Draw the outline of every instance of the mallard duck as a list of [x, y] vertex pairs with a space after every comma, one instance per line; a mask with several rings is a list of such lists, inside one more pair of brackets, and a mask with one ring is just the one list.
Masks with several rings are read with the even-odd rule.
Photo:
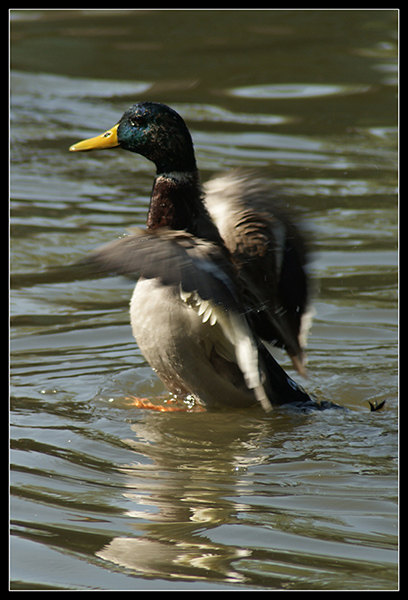
[[144, 356], [169, 391], [178, 396], [189, 396], [202, 405], [250, 406], [259, 402], [267, 412], [274, 406], [294, 402], [313, 402], [305, 391], [287, 375], [272, 355], [275, 346], [286, 349], [297, 370], [304, 375], [305, 360], [302, 337], [302, 322], [306, 316], [309, 298], [305, 246], [302, 236], [265, 185], [245, 173], [235, 171], [212, 180], [203, 188], [200, 183], [192, 139], [184, 120], [175, 110], [161, 103], [141, 102], [130, 107], [115, 126], [99, 136], [79, 142], [70, 147], [72, 152], [119, 147], [144, 156], [156, 165], [156, 174], [151, 195], [146, 229], [133, 228], [128, 235], [93, 251], [87, 260], [107, 272], [139, 276], [130, 304], [130, 316], [133, 333]]

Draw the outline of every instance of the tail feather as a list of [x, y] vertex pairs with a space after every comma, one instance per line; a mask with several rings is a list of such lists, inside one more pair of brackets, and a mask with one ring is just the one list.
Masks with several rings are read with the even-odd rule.
[[272, 405], [280, 405], [292, 403], [311, 403], [315, 404], [315, 401], [306, 393], [304, 389], [293, 380], [289, 376], [263, 345], [259, 349], [260, 362], [262, 370], [265, 373], [266, 379], [263, 386]]

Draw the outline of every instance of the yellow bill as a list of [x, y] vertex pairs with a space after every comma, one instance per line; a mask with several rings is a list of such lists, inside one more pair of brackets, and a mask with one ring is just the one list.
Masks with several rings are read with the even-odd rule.
[[106, 149], [116, 147], [120, 145], [117, 135], [118, 124], [101, 135], [88, 139], [76, 143], [68, 149], [73, 152], [80, 151], [88, 151], [98, 149]]

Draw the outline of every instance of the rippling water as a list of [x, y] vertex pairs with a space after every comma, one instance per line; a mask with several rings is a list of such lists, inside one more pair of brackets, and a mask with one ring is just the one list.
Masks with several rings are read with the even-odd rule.
[[[397, 222], [396, 11], [334, 10], [243, 11], [44, 10], [12, 12], [11, 43], [11, 314], [11, 586], [15, 589], [65, 589], [373, 590], [397, 588]], [[166, 102], [179, 111], [191, 128], [203, 181], [217, 171], [239, 166], [257, 168], [293, 206], [310, 235], [316, 311], [308, 349], [310, 379], [300, 382], [312, 393], [345, 406], [347, 410], [304, 415], [285, 408], [266, 416], [261, 410], [165, 414], [133, 409], [127, 398], [133, 394], [153, 398], [164, 391], [132, 339], [127, 311], [133, 284], [122, 278], [74, 281], [67, 274], [52, 278], [46, 270], [75, 262], [99, 244], [119, 237], [129, 225], [144, 224], [154, 169], [146, 160], [118, 150], [84, 155], [68, 154], [69, 144], [113, 126], [128, 105], [146, 99]], [[369, 402], [387, 399], [384, 411], [369, 412]]]

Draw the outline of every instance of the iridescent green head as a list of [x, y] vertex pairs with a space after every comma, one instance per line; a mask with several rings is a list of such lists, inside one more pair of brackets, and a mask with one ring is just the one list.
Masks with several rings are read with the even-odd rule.
[[123, 115], [118, 123], [111, 129], [99, 136], [79, 142], [70, 147], [70, 151], [82, 151], [118, 147], [140, 154], [155, 163], [158, 173], [195, 171], [196, 167], [192, 138], [184, 121], [177, 112], [164, 104], [152, 102], [143, 102], [131, 106]]

